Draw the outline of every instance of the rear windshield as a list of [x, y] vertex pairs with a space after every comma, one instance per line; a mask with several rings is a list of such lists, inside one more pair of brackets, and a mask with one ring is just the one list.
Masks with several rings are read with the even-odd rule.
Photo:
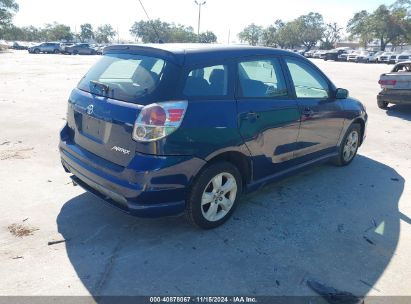
[[163, 79], [167, 64], [167, 62], [159, 58], [145, 56], [132, 54], [107, 54], [100, 59], [88, 72], [81, 80], [78, 85], [79, 89], [93, 94], [130, 102], [134, 102], [140, 99], [144, 99], [155, 94]]

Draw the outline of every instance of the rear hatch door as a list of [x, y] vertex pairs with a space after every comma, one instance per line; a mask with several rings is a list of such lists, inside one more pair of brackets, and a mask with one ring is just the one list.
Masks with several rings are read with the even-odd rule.
[[77, 89], [72, 92], [69, 103], [68, 114], [68, 123], [70, 128], [74, 130], [72, 140], [75, 144], [100, 157], [116, 164], [123, 166], [128, 164], [135, 154], [136, 146], [136, 142], [132, 140], [133, 125], [142, 106], [137, 104], [129, 103], [94, 95]]
[[70, 97], [67, 117], [69, 127], [73, 130], [71, 140], [75, 145], [111, 162], [125, 167], [132, 159], [137, 151], [144, 151], [145, 143], [133, 141], [132, 136], [135, 121], [142, 108], [146, 105], [173, 97], [170, 88], [174, 88], [176, 66], [160, 58], [139, 55], [140, 54], [111, 54], [103, 56], [80, 81], [77, 88], [73, 90]]

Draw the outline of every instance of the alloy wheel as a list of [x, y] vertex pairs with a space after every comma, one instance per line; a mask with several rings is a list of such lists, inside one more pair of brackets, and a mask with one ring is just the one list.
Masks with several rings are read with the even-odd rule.
[[358, 130], [352, 130], [350, 134], [347, 136], [343, 151], [343, 158], [345, 162], [350, 162], [351, 160], [355, 155], [357, 151], [359, 143], [359, 135], [357, 131]]
[[212, 178], [206, 187], [203, 193], [201, 201], [201, 210], [203, 215], [205, 219], [211, 222], [215, 222], [220, 220], [226, 216], [232, 208], [236, 198], [238, 189], [236, 180], [233, 175], [227, 172], [219, 174]]

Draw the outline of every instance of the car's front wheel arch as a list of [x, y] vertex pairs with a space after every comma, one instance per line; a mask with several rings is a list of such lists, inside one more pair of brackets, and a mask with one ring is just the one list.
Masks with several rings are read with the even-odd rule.
[[360, 146], [361, 146], [364, 140], [365, 130], [365, 121], [363, 119], [359, 118], [355, 119], [352, 123], [352, 124], [356, 124], [360, 125], [360, 132], [361, 130], [360, 139]]

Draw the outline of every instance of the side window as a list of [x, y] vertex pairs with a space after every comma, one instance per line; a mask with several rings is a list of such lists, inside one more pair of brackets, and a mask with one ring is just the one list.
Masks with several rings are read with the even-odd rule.
[[295, 89], [297, 98], [318, 98], [322, 99], [329, 98], [329, 91], [328, 82], [314, 69], [307, 64], [291, 59], [286, 59], [287, 65], [290, 72], [291, 76]]
[[228, 93], [228, 73], [227, 66], [221, 65], [217, 65], [191, 70], [187, 78], [184, 89], [183, 94], [189, 97], [214, 96], [226, 96]]
[[240, 96], [250, 98], [268, 98], [283, 97], [288, 95], [286, 84], [279, 60], [278, 59], [272, 58], [274, 59], [266, 59], [240, 62], [238, 66], [239, 74], [239, 80]]

